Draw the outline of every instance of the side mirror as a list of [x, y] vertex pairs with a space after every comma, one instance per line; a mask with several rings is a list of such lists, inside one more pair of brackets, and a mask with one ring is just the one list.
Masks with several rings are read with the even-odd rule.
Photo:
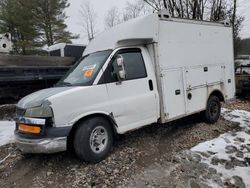
[[116, 60], [117, 66], [120, 67], [124, 67], [124, 60], [122, 56], [120, 55], [119, 55]]
[[124, 61], [123, 57], [120, 55], [116, 58], [116, 62], [118, 69], [117, 76], [118, 76], [120, 83], [121, 81], [126, 79], [126, 74], [125, 70]]
[[121, 80], [125, 80], [126, 77], [125, 70], [120, 70], [119, 73], [119, 77]]

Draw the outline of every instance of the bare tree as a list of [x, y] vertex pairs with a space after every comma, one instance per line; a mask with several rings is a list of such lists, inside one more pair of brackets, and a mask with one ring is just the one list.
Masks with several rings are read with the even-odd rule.
[[135, 3], [131, 3], [129, 2], [125, 3], [127, 4], [124, 12], [123, 13], [123, 17], [122, 21], [126, 21], [137, 17], [139, 16], [147, 13], [147, 9], [145, 7], [145, 2], [141, 0], [139, 0]]
[[163, 7], [163, 1], [161, 0], [144, 0], [146, 4], [148, 4], [152, 9], [153, 7], [154, 12], [156, 10], [157, 11], [161, 10]]
[[[172, 16], [174, 17], [189, 18], [201, 20], [220, 21], [222, 20], [229, 19], [234, 27], [234, 35], [236, 36], [238, 35], [243, 18], [239, 16], [237, 16], [237, 0], [230, 0], [232, 1], [226, 0], [144, 0], [145, 3], [154, 10], [158, 11], [164, 7], [164, 6], [168, 8], [171, 15]], [[230, 1], [232, 5], [230, 7]]]
[[226, 14], [228, 18], [231, 22], [231, 23], [233, 26], [233, 32], [234, 38], [235, 40], [239, 40], [239, 33], [242, 27], [241, 28], [242, 24], [243, 20], [244, 22], [244, 17], [237, 14], [237, 0], [233, 0], [233, 2], [230, 7], [230, 8], [227, 12], [227, 14]]
[[229, 0], [144, 0], [145, 3], [153, 9], [158, 11], [164, 7], [167, 7], [172, 17], [190, 18], [194, 19], [205, 20], [218, 21], [225, 18], [228, 10], [227, 4]]
[[90, 3], [90, 2], [86, 0], [87, 1], [83, 1], [83, 5], [82, 3], [80, 11], [81, 17], [80, 24], [81, 24], [84, 30], [84, 31], [87, 36], [89, 41], [93, 39], [94, 38], [97, 31], [96, 30], [96, 19], [97, 15], [93, 7]]
[[226, 8], [225, 4], [226, 4], [225, 0], [212, 0], [211, 7], [211, 13], [210, 20], [213, 21], [218, 21], [224, 18], [225, 16]]
[[106, 28], [110, 28], [118, 24], [135, 18], [142, 15], [145, 15], [152, 12], [152, 9], [148, 6], [145, 5], [147, 4], [143, 1], [145, 0], [138, 0], [133, 3], [127, 1], [126, 4], [126, 6], [123, 12], [119, 12], [118, 8], [116, 7], [112, 7], [107, 13], [105, 17], [105, 26]]
[[106, 28], [110, 28], [113, 27], [121, 22], [120, 18], [120, 14], [118, 8], [116, 7], [112, 7], [107, 13], [105, 17], [105, 26]]

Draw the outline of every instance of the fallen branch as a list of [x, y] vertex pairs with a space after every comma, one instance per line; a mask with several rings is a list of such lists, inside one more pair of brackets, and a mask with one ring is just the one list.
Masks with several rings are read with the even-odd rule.
[[11, 154], [10, 152], [5, 158], [0, 161], [0, 165], [1, 164], [12, 155]]

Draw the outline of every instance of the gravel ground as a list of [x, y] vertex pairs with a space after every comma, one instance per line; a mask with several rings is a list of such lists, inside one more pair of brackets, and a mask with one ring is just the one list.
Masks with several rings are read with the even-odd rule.
[[[133, 176], [132, 180], [127, 185], [130, 187], [179, 187], [183, 188], [188, 187], [194, 188], [201, 187], [226, 187], [231, 188], [235, 187], [240, 188], [250, 187], [250, 182], [249, 178], [250, 172], [250, 122], [249, 118], [250, 114], [245, 111], [234, 110], [234, 111], [223, 109], [223, 116], [231, 121], [238, 122], [232, 126], [232, 129], [216, 138], [199, 144], [189, 150], [183, 150], [174, 154], [172, 161], [164, 160], [155, 162], [150, 164], [140, 172]], [[162, 160], [167, 155], [160, 156]], [[234, 125], [238, 126], [233, 129]]]
[[[203, 187], [209, 187], [209, 182], [205, 185], [201, 178], [217, 180], [218, 185], [224, 186], [226, 182], [222, 182], [213, 169], [199, 162], [201, 157], [191, 155], [186, 151], [200, 143], [217, 137], [223, 133], [231, 131], [238, 131], [239, 127], [237, 123], [234, 123], [221, 118], [216, 124], [210, 125], [203, 123], [198, 115], [194, 115], [174, 122], [170, 124], [162, 125], [155, 124], [133, 132], [123, 135], [116, 139], [111, 155], [105, 160], [97, 164], [87, 164], [78, 160], [73, 154], [66, 152], [50, 155], [22, 155], [13, 144], [0, 147], [0, 183], [1, 187], [94, 187], [146, 187], [190, 187], [194, 188]], [[243, 102], [237, 101], [234, 105], [238, 105], [240, 109]]]
[[250, 111], [250, 99], [246, 100], [248, 99], [238, 99], [231, 101], [224, 105], [225, 108], [232, 110], [238, 109], [243, 110]]

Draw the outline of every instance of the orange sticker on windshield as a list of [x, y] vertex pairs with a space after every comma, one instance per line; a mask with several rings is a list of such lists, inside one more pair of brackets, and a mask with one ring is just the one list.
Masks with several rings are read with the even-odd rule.
[[84, 73], [84, 77], [91, 77], [93, 75], [94, 69], [88, 69], [90, 70], [86, 70]]

